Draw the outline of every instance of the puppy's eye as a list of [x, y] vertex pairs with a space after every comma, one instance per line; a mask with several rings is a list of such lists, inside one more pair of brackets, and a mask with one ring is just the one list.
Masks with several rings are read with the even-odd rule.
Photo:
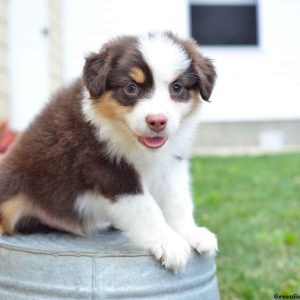
[[132, 96], [136, 96], [138, 93], [138, 87], [135, 83], [131, 83], [127, 85], [124, 89], [125, 93], [128, 95]]
[[172, 93], [177, 95], [181, 95], [184, 89], [184, 87], [178, 83], [173, 83], [171, 87], [171, 91]]

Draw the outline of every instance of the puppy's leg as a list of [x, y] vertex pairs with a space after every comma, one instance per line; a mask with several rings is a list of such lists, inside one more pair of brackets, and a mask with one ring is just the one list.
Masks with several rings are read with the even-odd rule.
[[204, 227], [198, 227], [195, 222], [193, 216], [193, 204], [190, 191], [189, 182], [188, 166], [186, 161], [181, 161], [176, 164], [173, 167], [166, 176], [164, 176], [163, 190], [160, 194], [159, 204], [162, 210], [168, 224], [177, 232], [187, 240], [189, 244], [201, 254], [214, 255], [218, 249], [216, 236]]
[[7, 200], [0, 205], [0, 235], [3, 234], [8, 234], [10, 235], [15, 233], [15, 228], [19, 220], [24, 217], [31, 217], [31, 205], [28, 200], [24, 194], [18, 194], [12, 198], [8, 200]]
[[166, 268], [174, 270], [175, 272], [183, 270], [187, 262], [190, 252], [190, 247], [187, 242], [170, 227], [166, 222], [160, 209], [155, 201], [149, 193], [146, 192], [142, 195], [132, 195], [122, 196], [115, 202], [108, 205], [108, 216], [113, 226], [123, 231], [127, 237], [140, 246], [150, 251], [150, 253], [154, 255], [156, 259], [160, 260]]

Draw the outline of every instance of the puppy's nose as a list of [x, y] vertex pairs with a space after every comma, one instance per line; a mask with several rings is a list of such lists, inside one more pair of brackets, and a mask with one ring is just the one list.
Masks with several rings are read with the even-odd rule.
[[168, 119], [165, 115], [161, 114], [155, 114], [153, 115], [148, 115], [145, 119], [147, 124], [150, 130], [151, 129], [153, 131], [159, 132], [165, 129], [167, 124]]

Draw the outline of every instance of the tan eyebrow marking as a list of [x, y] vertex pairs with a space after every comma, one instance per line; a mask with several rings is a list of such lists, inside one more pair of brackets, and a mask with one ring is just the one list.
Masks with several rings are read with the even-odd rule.
[[140, 83], [144, 83], [145, 81], [145, 76], [144, 72], [139, 68], [136, 67], [132, 68], [129, 75], [135, 82]]

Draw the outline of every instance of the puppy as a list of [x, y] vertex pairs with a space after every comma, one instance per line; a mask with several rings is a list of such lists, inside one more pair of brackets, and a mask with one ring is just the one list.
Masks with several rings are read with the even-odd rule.
[[217, 250], [216, 236], [203, 227], [198, 227], [193, 218], [193, 207], [190, 190], [187, 156], [198, 120], [201, 98], [208, 101], [213, 88], [216, 74], [211, 61], [200, 54], [195, 43], [189, 40], [183, 40], [170, 33], [156, 33], [143, 37], [125, 36], [114, 39], [103, 46], [99, 53], [93, 53], [86, 58], [83, 75], [70, 86], [57, 93], [0, 161], [0, 234], [14, 234], [24, 219], [38, 219], [41, 223], [54, 228], [81, 235], [95, 231], [101, 223], [107, 222], [119, 229], [132, 241], [146, 249], [167, 268], [176, 271], [183, 270], [188, 260], [191, 247], [202, 254], [214, 255]]

